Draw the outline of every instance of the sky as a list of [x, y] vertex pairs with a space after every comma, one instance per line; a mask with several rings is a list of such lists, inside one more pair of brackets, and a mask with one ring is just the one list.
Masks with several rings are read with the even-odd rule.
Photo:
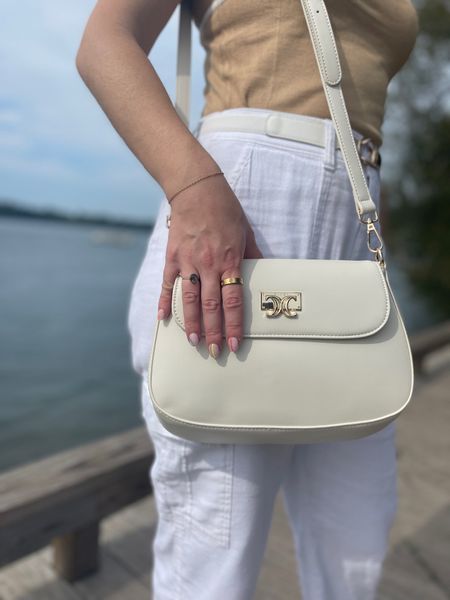
[[[86, 22], [95, 4], [94, 0], [20, 0], [3, 0], [0, 35], [0, 200], [9, 200], [25, 205], [77, 213], [114, 216], [149, 221], [153, 220], [163, 196], [161, 188], [134, 156], [114, 129], [77, 72], [75, 58]], [[177, 9], [158, 39], [149, 57], [170, 95], [174, 100], [178, 17]], [[193, 59], [191, 130], [200, 116], [202, 105], [204, 52], [199, 43], [197, 29], [193, 26]]]
[[[75, 64], [76, 55], [86, 22], [95, 4], [94, 0], [10, 0], [2, 0], [2, 17], [0, 30], [0, 199], [34, 207], [55, 209], [66, 212], [118, 217], [148, 221], [153, 221], [163, 196], [161, 188], [134, 156], [114, 129], [77, 72]], [[170, 96], [174, 101], [178, 18], [177, 8], [150, 53], [150, 58]], [[191, 131], [195, 126], [202, 111], [204, 52], [199, 42], [197, 28], [193, 26], [191, 102]], [[394, 129], [387, 122], [384, 126], [383, 163], [393, 169], [398, 143], [391, 144]]]

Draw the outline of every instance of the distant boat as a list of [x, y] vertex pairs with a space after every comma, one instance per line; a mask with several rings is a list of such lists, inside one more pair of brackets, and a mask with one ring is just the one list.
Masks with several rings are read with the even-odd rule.
[[89, 239], [93, 244], [98, 245], [123, 246], [128, 246], [132, 243], [134, 235], [130, 232], [116, 229], [103, 228], [99, 228], [91, 231], [89, 235]]

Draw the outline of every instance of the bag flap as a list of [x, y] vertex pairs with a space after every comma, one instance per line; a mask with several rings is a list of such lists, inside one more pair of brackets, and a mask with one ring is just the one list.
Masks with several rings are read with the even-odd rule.
[[[390, 309], [389, 294], [384, 275], [377, 261], [367, 260], [276, 259], [241, 259], [241, 275], [244, 281], [243, 287], [244, 310], [243, 337], [322, 338], [348, 338], [369, 336], [380, 330], [387, 321]], [[181, 276], [177, 276], [172, 297], [172, 313], [178, 325], [184, 330]], [[203, 322], [201, 318], [201, 331], [204, 336]]]

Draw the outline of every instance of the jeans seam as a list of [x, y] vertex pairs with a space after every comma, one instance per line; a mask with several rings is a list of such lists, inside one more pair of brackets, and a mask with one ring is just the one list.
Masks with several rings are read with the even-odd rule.
[[315, 257], [318, 252], [319, 235], [324, 221], [324, 214], [328, 196], [331, 185], [332, 176], [330, 171], [326, 167], [325, 163], [322, 163], [321, 175], [321, 179], [318, 192], [316, 208], [312, 225], [312, 232], [308, 252], [308, 257]]
[[[187, 533], [189, 518], [190, 503], [188, 503], [188, 511], [187, 518], [176, 519], [175, 521], [176, 538], [178, 538], [177, 549], [175, 549], [175, 567], [176, 587], [175, 600], [182, 600], [182, 579], [181, 575], [183, 566], [183, 560], [184, 554], [183, 541], [188, 537]], [[181, 477], [186, 478], [187, 487], [189, 487], [189, 479], [187, 476], [187, 442], [183, 440], [181, 451], [181, 463], [182, 467], [180, 475]], [[184, 509], [180, 514], [185, 515]]]
[[241, 158], [240, 164], [238, 169], [237, 167], [231, 174], [231, 176], [228, 182], [231, 188], [234, 190], [242, 176], [244, 171], [247, 167], [253, 154], [254, 148], [251, 142], [247, 147]]
[[224, 542], [226, 547], [230, 547], [231, 539], [232, 514], [233, 506], [233, 491], [234, 473], [235, 451], [236, 447], [235, 444], [232, 444], [229, 449], [228, 463], [227, 467], [227, 471], [229, 476], [227, 480], [227, 497], [225, 517], [225, 528], [226, 534]]
[[187, 504], [187, 526], [190, 528], [195, 528], [205, 536], [212, 540], [218, 540], [221, 547], [228, 547], [230, 538], [231, 515], [230, 514], [232, 482], [233, 474], [233, 445], [226, 445], [224, 448], [224, 465], [223, 480], [221, 481], [219, 494], [220, 500], [217, 509], [219, 512], [217, 518], [217, 523], [206, 526], [196, 520], [193, 514], [193, 496], [192, 483], [186, 463], [184, 467], [187, 478], [187, 489], [188, 493]]

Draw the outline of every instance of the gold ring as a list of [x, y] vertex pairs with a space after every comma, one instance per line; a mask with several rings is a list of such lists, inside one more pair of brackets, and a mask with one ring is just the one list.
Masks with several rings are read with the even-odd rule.
[[172, 290], [174, 286], [174, 284], [169, 284], [164, 281], [163, 280], [162, 287], [164, 289]]
[[233, 277], [229, 278], [226, 278], [220, 281], [222, 287], [226, 285], [237, 284], [243, 285], [243, 278], [241, 277]]

